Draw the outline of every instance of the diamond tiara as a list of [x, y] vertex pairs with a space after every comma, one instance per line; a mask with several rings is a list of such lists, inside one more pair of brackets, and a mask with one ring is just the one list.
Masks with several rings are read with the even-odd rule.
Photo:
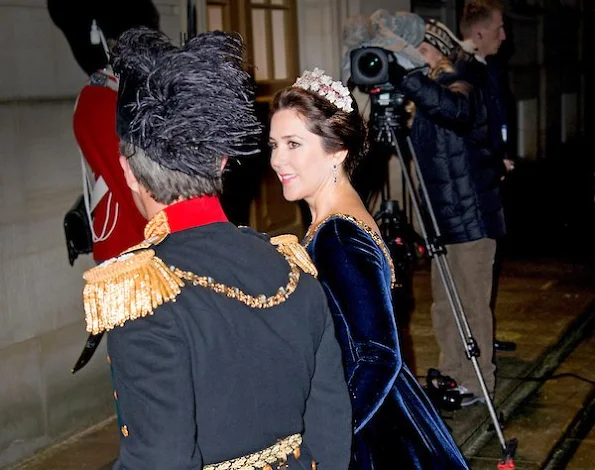
[[325, 74], [323, 70], [316, 68], [312, 71], [305, 71], [297, 80], [293, 86], [301, 88], [315, 93], [324, 98], [338, 108], [348, 113], [353, 111], [352, 104], [352, 99], [348, 89], [339, 81], [333, 81], [331, 77]]

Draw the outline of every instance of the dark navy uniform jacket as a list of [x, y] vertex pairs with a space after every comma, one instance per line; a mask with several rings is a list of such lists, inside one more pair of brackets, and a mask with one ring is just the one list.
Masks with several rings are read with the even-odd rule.
[[[342, 470], [348, 468], [351, 442], [351, 409], [339, 350], [325, 296], [318, 282], [311, 276], [302, 272], [297, 289], [285, 302], [269, 309], [255, 309], [203, 287], [186, 285], [176, 299], [157, 308], [152, 315], [128, 322], [108, 332], [108, 346], [122, 426], [120, 456], [114, 469], [190, 470], [241, 456], [263, 449], [294, 433], [303, 433], [303, 448], [317, 461], [319, 470]], [[272, 295], [288, 281], [289, 265], [267, 239], [251, 231], [244, 231], [227, 222], [217, 222], [172, 233], [152, 249], [165, 263], [230, 286], [237, 286], [246, 293]]]

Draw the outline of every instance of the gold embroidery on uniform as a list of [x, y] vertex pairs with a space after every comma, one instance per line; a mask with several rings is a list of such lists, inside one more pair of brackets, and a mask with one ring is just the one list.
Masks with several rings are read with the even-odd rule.
[[367, 233], [379, 247], [382, 251], [389, 264], [391, 272], [391, 289], [396, 286], [396, 278], [395, 271], [391, 255], [382, 238], [379, 234], [365, 223], [353, 216], [341, 213], [335, 213], [328, 216], [315, 226], [310, 226], [307, 231], [302, 243], [304, 247], [308, 246], [319, 229], [331, 218], [338, 217], [351, 222], [357, 225]]
[[120, 254], [119, 256], [129, 253], [149, 248], [162, 242], [166, 237], [167, 239], [167, 234], [158, 234], [160, 235], [155, 235], [145, 240], [138, 244], [131, 247]]
[[279, 440], [277, 443], [263, 450], [237, 458], [215, 464], [205, 466], [203, 470], [254, 470], [268, 468], [267, 466], [278, 461], [282, 462], [300, 446], [302, 442], [302, 436], [299, 434], [295, 434], [284, 439]]
[[300, 244], [298, 239], [295, 235], [289, 234], [284, 234], [271, 238], [269, 242], [276, 246], [278, 250], [287, 257], [291, 258], [303, 271], [317, 278], [318, 273], [316, 268], [304, 247]]
[[295, 291], [300, 279], [300, 267], [306, 272], [316, 276], [316, 270], [304, 248], [299, 245], [296, 237], [291, 235], [274, 237], [276, 248], [284, 257], [290, 268], [287, 285], [279, 287], [275, 294], [268, 296], [264, 294], [253, 296], [236, 287], [219, 283], [210, 276], [202, 276], [165, 264], [150, 247], [162, 241], [171, 233], [166, 213], [161, 211], [147, 225], [145, 229], [146, 240], [127, 250], [121, 255], [87, 271], [83, 276], [86, 282], [83, 294], [87, 331], [96, 334], [121, 326], [127, 321], [151, 315], [156, 308], [166, 302], [175, 301], [186, 281], [195, 286], [200, 286], [241, 302], [252, 308], [264, 309], [273, 307], [282, 303]]
[[144, 230], [144, 235], [146, 239], [150, 238], [154, 236], [161, 236], [166, 235], [171, 233], [171, 229], [169, 225], [167, 215], [165, 211], [160, 211], [148, 222]]
[[173, 266], [167, 267], [163, 261], [155, 256], [154, 250], [146, 250], [127, 254], [98, 266], [86, 272], [83, 277], [87, 281], [83, 293], [87, 331], [95, 334], [121, 326], [127, 321], [151, 315], [155, 308], [167, 302], [174, 301], [187, 280], [193, 285], [207, 288], [217, 293], [239, 301], [253, 308], [263, 309], [273, 307], [282, 303], [295, 291], [300, 279], [300, 269], [290, 256], [283, 254], [290, 267], [287, 284], [279, 288], [276, 293], [270, 296], [263, 294], [254, 296], [243, 292], [240, 288], [219, 283], [210, 276], [200, 276]]
[[199, 286], [207, 288], [215, 292], [225, 296], [239, 301], [247, 305], [252, 308], [264, 309], [273, 307], [282, 303], [294, 292], [299, 282], [300, 275], [300, 271], [296, 263], [288, 257], [284, 257], [290, 266], [289, 280], [285, 287], [280, 287], [274, 295], [270, 296], [263, 294], [255, 296], [245, 293], [237, 287], [229, 286], [216, 282], [211, 276], [200, 276], [188, 271], [184, 271], [175, 267], [171, 268], [175, 276], [190, 282], [195, 286]]

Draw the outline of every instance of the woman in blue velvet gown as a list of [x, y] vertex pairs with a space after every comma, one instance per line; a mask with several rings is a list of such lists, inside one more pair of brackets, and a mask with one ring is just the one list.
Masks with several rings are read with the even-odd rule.
[[349, 177], [364, 152], [365, 128], [348, 91], [316, 69], [303, 74], [293, 86], [283, 90], [276, 95], [271, 112], [270, 146], [272, 150], [271, 164], [282, 184], [284, 196], [289, 201], [306, 200], [312, 214], [312, 224], [303, 242], [319, 272], [319, 279], [327, 295], [343, 357], [345, 371], [353, 405], [354, 431], [351, 470], [436, 469], [468, 469], [467, 465], [448, 431], [414, 376], [402, 361], [391, 297], [391, 286], [395, 279], [392, 261], [375, 222], [352, 186]]

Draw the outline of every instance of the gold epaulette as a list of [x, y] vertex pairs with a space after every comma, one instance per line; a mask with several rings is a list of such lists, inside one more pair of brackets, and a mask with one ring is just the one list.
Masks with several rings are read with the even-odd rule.
[[208, 289], [226, 297], [237, 300], [252, 308], [261, 309], [271, 308], [284, 302], [296, 290], [300, 277], [300, 269], [316, 277], [317, 272], [304, 248], [300, 245], [294, 235], [276, 237], [271, 241], [285, 258], [290, 268], [287, 284], [278, 288], [274, 294], [268, 296], [264, 294], [254, 295], [247, 294], [237, 287], [225, 285], [208, 276], [200, 276], [188, 271], [184, 271], [174, 266], [167, 266], [155, 253], [151, 246], [160, 242], [163, 238], [150, 239], [128, 250], [118, 257], [103, 263], [84, 273], [83, 277], [86, 282], [83, 293], [85, 315], [88, 333], [96, 334], [121, 326], [127, 321], [151, 315], [158, 306], [175, 300], [187, 282], [194, 286], [198, 286]]
[[291, 259], [305, 272], [317, 278], [318, 273], [317, 269], [313, 263], [305, 248], [299, 243], [298, 239], [295, 235], [287, 234], [274, 237], [270, 239], [271, 244], [275, 245], [280, 252]]
[[159, 305], [175, 299], [184, 284], [183, 280], [160, 259], [156, 255], [152, 249], [145, 249], [140, 251], [128, 252], [114, 259], [101, 264], [84, 273], [83, 277], [86, 282], [83, 293], [87, 331], [93, 334], [112, 329], [117, 326], [121, 326], [128, 320], [132, 320], [150, 315]]

